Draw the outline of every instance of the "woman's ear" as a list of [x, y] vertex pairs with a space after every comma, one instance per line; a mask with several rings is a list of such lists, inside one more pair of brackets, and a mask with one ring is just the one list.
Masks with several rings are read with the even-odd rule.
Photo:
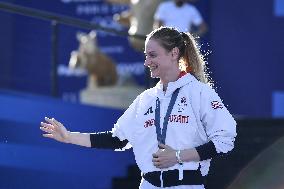
[[174, 47], [171, 52], [173, 60], [178, 60], [179, 56], [179, 49], [176, 47]]

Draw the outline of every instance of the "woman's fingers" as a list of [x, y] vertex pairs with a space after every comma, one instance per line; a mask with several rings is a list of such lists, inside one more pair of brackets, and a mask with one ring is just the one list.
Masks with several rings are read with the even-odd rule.
[[159, 161], [156, 162], [153, 162], [153, 165], [156, 167], [160, 169], [167, 168], [170, 166], [165, 166], [167, 165]]
[[173, 156], [175, 159], [175, 152], [171, 149], [170, 148], [168, 149], [169, 146], [164, 145], [161, 147], [166, 147], [165, 149], [161, 149], [156, 153], [152, 154], [153, 157], [152, 158], [153, 165], [158, 168], [161, 169], [167, 168], [176, 164], [176, 159], [173, 160]]
[[55, 131], [52, 129], [50, 129], [46, 127], [40, 127], [41, 130], [47, 133], [53, 133]]
[[153, 163], [154, 166], [158, 168], [162, 165], [161, 164], [160, 162], [155, 162], [157, 163]]
[[53, 124], [53, 123], [52, 119], [51, 119], [47, 117], [45, 117], [45, 121], [51, 124]]
[[61, 123], [56, 120], [57, 119], [52, 118], [53, 123], [54, 123], [58, 126], [60, 127], [63, 126]]
[[55, 129], [53, 125], [47, 123], [41, 122], [41, 126], [49, 129]]
[[157, 158], [153, 157], [155, 158], [152, 158], [152, 162], [158, 162], [159, 160], [159, 158], [155, 157]]
[[40, 131], [41, 129], [44, 133], [42, 134], [44, 138], [45, 137], [49, 138], [62, 142], [67, 142], [67, 131], [65, 127], [59, 122], [53, 118], [51, 119], [47, 117], [45, 117], [45, 122], [41, 122], [40, 125]]
[[164, 144], [160, 143], [158, 145], [159, 149], [165, 149], [166, 146]]
[[53, 126], [53, 129], [56, 130], [57, 130], [61, 127], [63, 127], [63, 125], [59, 122], [53, 118], [51, 119], [47, 117], [45, 117], [45, 121], [48, 123], [42, 123], [45, 124], [49, 123], [49, 125]]
[[153, 164], [153, 165], [157, 167], [161, 165], [161, 161], [160, 163], [159, 159], [155, 159], [157, 160], [152, 160]]
[[157, 155], [159, 154], [156, 153], [152, 154], [152, 156], [153, 158], [157, 158], [159, 156]]
[[45, 117], [45, 121], [55, 126], [59, 126], [58, 125], [57, 123], [60, 123], [58, 122], [53, 118], [49, 119], [51, 118]]
[[44, 137], [50, 138], [54, 138], [52, 134], [43, 134]]
[[170, 146], [160, 143], [159, 142], [158, 146], [160, 149], [167, 150], [171, 150], [172, 148]]
[[156, 157], [153, 157], [152, 160], [154, 166], [158, 168], [161, 168], [162, 164], [161, 157], [160, 159], [157, 155]]

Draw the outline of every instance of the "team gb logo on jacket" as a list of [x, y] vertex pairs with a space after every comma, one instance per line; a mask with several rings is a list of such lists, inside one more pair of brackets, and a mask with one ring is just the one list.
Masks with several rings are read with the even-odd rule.
[[222, 109], [223, 107], [222, 103], [218, 101], [213, 101], [212, 100], [211, 105], [213, 109], [218, 109], [218, 108]]
[[180, 101], [180, 103], [178, 103], [178, 112], [180, 112], [180, 113], [184, 111], [184, 110], [187, 105], [187, 101], [186, 97], [182, 97]]

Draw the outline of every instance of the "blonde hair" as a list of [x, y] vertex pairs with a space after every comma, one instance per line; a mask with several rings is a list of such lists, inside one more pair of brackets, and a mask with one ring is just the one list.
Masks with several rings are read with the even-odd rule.
[[161, 46], [169, 52], [176, 47], [179, 49], [179, 64], [182, 70], [192, 74], [195, 78], [201, 82], [205, 83], [209, 83], [209, 75], [207, 74], [207, 70], [203, 55], [201, 53], [196, 41], [194, 37], [189, 33], [180, 32], [174, 28], [170, 27], [160, 27], [147, 35], [147, 40], [153, 39], [157, 41]]

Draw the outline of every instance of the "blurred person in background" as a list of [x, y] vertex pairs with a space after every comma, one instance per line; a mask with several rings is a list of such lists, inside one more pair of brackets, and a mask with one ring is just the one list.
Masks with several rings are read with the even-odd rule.
[[190, 33], [180, 32], [174, 28], [168, 27], [161, 27], [148, 34], [145, 43], [145, 53], [146, 57], [144, 65], [150, 68], [151, 77], [160, 79], [159, 83], [154, 87], [144, 91], [138, 96], [124, 113], [117, 121], [112, 130], [107, 132], [89, 133], [70, 132], [61, 123], [54, 119], [46, 118], [41, 124], [40, 129], [45, 132], [42, 136], [51, 138], [61, 142], [96, 148], [111, 149], [126, 149], [132, 146], [137, 164], [142, 173], [142, 178], [139, 189], [157, 189], [165, 187], [172, 189], [205, 189], [205, 180], [209, 170], [211, 159], [233, 150], [236, 134], [236, 123], [218, 95], [210, 85], [203, 58], [197, 46], [195, 39]]
[[196, 7], [188, 2], [192, 2], [188, 0], [169, 0], [171, 1], [166, 1], [161, 3], [158, 7], [155, 13], [154, 18], [154, 23], [153, 28], [155, 29], [160, 27], [161, 26], [165, 26], [174, 27], [181, 31], [188, 32], [189, 32], [194, 35], [200, 37], [204, 35], [207, 31], [208, 30], [207, 25], [203, 19], [200, 13]]

